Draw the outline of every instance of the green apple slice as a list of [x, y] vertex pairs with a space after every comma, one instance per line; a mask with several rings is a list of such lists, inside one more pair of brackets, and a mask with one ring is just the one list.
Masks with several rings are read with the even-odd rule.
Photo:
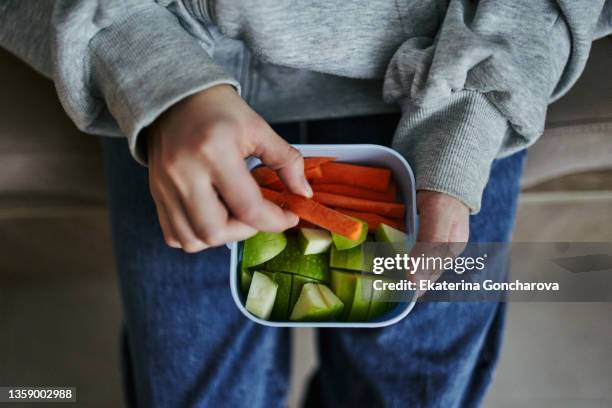
[[245, 297], [246, 296], [247, 296], [250, 286], [252, 280], [253, 272], [247, 269], [241, 269], [240, 276], [240, 280], [241, 290]]
[[308, 283], [319, 283], [320, 281], [310, 278], [305, 277], [298, 275], [292, 275], [293, 277], [291, 294], [290, 301], [290, 305], [289, 310], [292, 310], [296, 303], [299, 297], [301, 292], [304, 285]]
[[242, 267], [244, 269], [260, 265], [273, 258], [283, 251], [287, 244], [287, 239], [284, 233], [259, 232], [243, 242]]
[[308, 228], [300, 228], [299, 233], [299, 242], [301, 251], [305, 255], [320, 254], [326, 252], [332, 244], [332, 239], [331, 234], [327, 231], [322, 229]]
[[331, 291], [341, 300], [344, 305], [341, 318], [343, 320], [347, 320], [350, 313], [354, 298], [357, 275], [352, 272], [336, 270], [337, 269], [331, 269], [330, 274]]
[[382, 300], [385, 299], [385, 295], [384, 291], [374, 289], [374, 281], [379, 280], [388, 280], [380, 276], [365, 275], [361, 278], [368, 282], [367, 284], [371, 286], [371, 293], [372, 291], [370, 307], [368, 314], [368, 320], [372, 320], [377, 318], [383, 315], [389, 311], [393, 307], [394, 303]]
[[356, 277], [355, 291], [354, 292], [353, 300], [350, 311], [348, 315], [348, 320], [355, 322], [363, 322], [368, 320], [368, 315], [371, 301], [372, 291], [372, 287], [371, 283], [368, 279], [364, 279], [364, 274], [355, 273]]
[[292, 290], [292, 284], [293, 276], [294, 275], [282, 272], [275, 272], [273, 275], [274, 282], [278, 284], [278, 288], [274, 305], [271, 315], [271, 320], [283, 321], [288, 319], [290, 310], [290, 306]]
[[408, 243], [408, 235], [401, 231], [384, 223], [380, 223], [377, 228], [375, 234], [376, 241], [386, 243]]
[[367, 236], [368, 230], [368, 224], [358, 219], [362, 224], [362, 232], [360, 236], [357, 240], [352, 240], [339, 234], [332, 232], [332, 239], [334, 243], [335, 248], [339, 250], [344, 250], [356, 247], [365, 241]]
[[327, 253], [308, 255], [303, 255], [300, 250], [298, 241], [296, 237], [288, 237], [285, 249], [279, 254], [265, 264], [265, 269], [271, 271], [279, 271], [292, 273], [315, 279], [321, 281], [328, 281], [329, 270], [329, 257]]
[[316, 321], [329, 320], [335, 317], [341, 312], [343, 305], [341, 301], [324, 285], [311, 283], [304, 284], [299, 297], [291, 313], [290, 320], [297, 321]]
[[327, 306], [330, 310], [330, 318], [334, 318], [338, 317], [341, 313], [343, 309], [344, 305], [342, 301], [333, 293], [329, 287], [323, 284], [317, 284], [317, 287], [321, 295]]
[[338, 250], [334, 247], [331, 248], [330, 255], [330, 267], [332, 268], [352, 270], [357, 271], [361, 271], [365, 269], [365, 259], [363, 245], [357, 245], [359, 246], [344, 250]]
[[278, 288], [278, 284], [264, 273], [255, 271], [253, 274], [252, 281], [249, 290], [245, 307], [249, 312], [258, 317], [265, 320], [269, 319], [274, 306]]

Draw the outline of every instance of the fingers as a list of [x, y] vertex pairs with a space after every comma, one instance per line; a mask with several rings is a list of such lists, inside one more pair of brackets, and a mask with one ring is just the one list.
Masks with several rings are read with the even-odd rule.
[[223, 166], [213, 165], [212, 174], [216, 188], [233, 216], [239, 221], [260, 231], [279, 232], [295, 226], [299, 221], [297, 216], [289, 211], [285, 211], [276, 205], [263, 198], [259, 187], [250, 175], [243, 159], [237, 154], [227, 154]]
[[227, 242], [242, 240], [247, 238], [255, 234], [257, 230], [250, 226], [230, 217], [226, 209], [212, 185], [208, 182], [202, 180], [187, 197], [182, 198], [183, 203], [194, 234], [201, 241], [210, 246], [217, 246]]
[[304, 174], [304, 163], [303, 158], [299, 151], [293, 147], [275, 133], [272, 129], [268, 128], [269, 131], [263, 133], [259, 139], [255, 154], [261, 159], [264, 164], [277, 171], [280, 178], [292, 193], [298, 194], [309, 198], [313, 196], [313, 191]]

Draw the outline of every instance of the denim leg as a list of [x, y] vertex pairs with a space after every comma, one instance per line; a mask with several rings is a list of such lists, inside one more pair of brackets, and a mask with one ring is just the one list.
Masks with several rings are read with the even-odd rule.
[[269, 328], [253, 323], [242, 315], [233, 303], [229, 287], [229, 251], [224, 247], [207, 250], [197, 254], [189, 254], [167, 247], [163, 241], [154, 206], [148, 190], [147, 171], [129, 156], [125, 139], [102, 138], [108, 185], [112, 230], [124, 315], [126, 340], [125, 347], [129, 370], [126, 384], [132, 384], [134, 390], [126, 390], [137, 407], [228, 406], [271, 407], [283, 405], [286, 396], [288, 371], [288, 330]]
[[[415, 407], [470, 407], [479, 405], [490, 382], [501, 344], [505, 314], [505, 304], [493, 302], [417, 303], [410, 315], [401, 322], [383, 329], [341, 330], [319, 330], [319, 348], [320, 368], [311, 383], [306, 405], [321, 407], [364, 406]], [[485, 190], [481, 213], [471, 217], [470, 240], [474, 242], [503, 242], [509, 239], [514, 220], [519, 184], [525, 153], [521, 152], [512, 156], [495, 162], [492, 167], [490, 180]], [[359, 123], [355, 129], [349, 120], [344, 123], [345, 130], [338, 132], [338, 122], [332, 126], [333, 134], [326, 134], [327, 125], [321, 123], [317, 128], [317, 138], [332, 143], [346, 140], [344, 135], [371, 133], [370, 142], [377, 144], [381, 123], [381, 118]], [[383, 127], [391, 117], [382, 122]], [[334, 135], [341, 135], [340, 141]]]

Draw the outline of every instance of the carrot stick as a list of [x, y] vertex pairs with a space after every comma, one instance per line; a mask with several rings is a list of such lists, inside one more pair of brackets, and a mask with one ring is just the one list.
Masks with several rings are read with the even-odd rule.
[[344, 236], [352, 240], [358, 239], [362, 232], [363, 224], [357, 220], [307, 198], [287, 192], [283, 192], [278, 195], [274, 202], [281, 206], [293, 212], [301, 219], [320, 227]]
[[261, 187], [260, 189], [264, 198], [270, 201], [275, 202], [279, 198], [280, 194], [279, 192], [265, 188]]
[[[312, 181], [322, 177], [322, 172], [320, 166], [316, 166], [318, 167], [309, 168], [305, 170], [305, 176], [307, 180]], [[265, 185], [266, 188], [274, 190], [279, 192], [285, 190], [286, 187], [283, 182], [279, 179], [271, 183]]]
[[405, 226], [403, 222], [397, 219], [388, 218], [381, 216], [377, 214], [360, 212], [337, 208], [336, 210], [346, 215], [362, 220], [368, 224], [368, 231], [375, 231], [381, 223], [386, 224], [402, 231], [405, 231]]
[[319, 192], [314, 192], [313, 200], [325, 205], [364, 212], [368, 212], [394, 218], [402, 218], [404, 215], [405, 208], [404, 204], [375, 201], [358, 198], [343, 196], [329, 193]]
[[328, 162], [321, 165], [323, 176], [319, 181], [328, 184], [343, 184], [360, 187], [382, 192], [387, 190], [389, 183], [391, 174], [390, 170], [378, 167], [371, 167], [344, 163]]
[[313, 184], [313, 190], [317, 192], [324, 192], [351, 197], [387, 202], [395, 202], [397, 193], [395, 184], [391, 182], [385, 192], [380, 192], [372, 190], [349, 185], [339, 184]]
[[251, 173], [254, 178], [259, 185], [266, 185], [274, 182], [278, 180], [278, 176], [275, 171], [270, 168], [266, 166], [261, 166], [252, 170]]
[[[276, 172], [267, 166], [259, 166], [251, 171], [251, 174], [259, 185], [268, 187], [271, 183], [274, 185], [273, 189], [280, 191], [284, 188]], [[322, 177], [321, 163], [322, 164], [336, 159], [332, 157], [309, 157], [304, 159], [304, 172], [307, 179], [317, 179]]]

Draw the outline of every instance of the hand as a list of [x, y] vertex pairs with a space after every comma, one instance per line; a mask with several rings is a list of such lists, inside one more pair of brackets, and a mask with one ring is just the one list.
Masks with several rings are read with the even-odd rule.
[[419, 190], [416, 199], [420, 222], [417, 242], [443, 243], [466, 243], [469, 237], [469, 208], [458, 200], [446, 194], [432, 191]]
[[[416, 244], [412, 251], [414, 256], [424, 255], [437, 258], [456, 257], [464, 250], [469, 237], [469, 208], [458, 200], [446, 194], [432, 191], [419, 190], [416, 198], [419, 215], [419, 230]], [[420, 287], [419, 280], [425, 280], [436, 281], [445, 270], [420, 269], [410, 278]], [[425, 292], [418, 289], [417, 296], [422, 296]]]
[[299, 152], [277, 135], [240, 97], [229, 85], [220, 85], [195, 94], [177, 103], [158, 118], [150, 127], [147, 134], [150, 190], [156, 205], [159, 221], [166, 243], [170, 246], [192, 252], [234, 241], [245, 239], [259, 231], [280, 232], [297, 224], [298, 216], [284, 210], [263, 198], [259, 188], [247, 169], [244, 158], [256, 155], [268, 166], [278, 171], [279, 176], [292, 193], [311, 197], [312, 191], [304, 176], [303, 159]]

